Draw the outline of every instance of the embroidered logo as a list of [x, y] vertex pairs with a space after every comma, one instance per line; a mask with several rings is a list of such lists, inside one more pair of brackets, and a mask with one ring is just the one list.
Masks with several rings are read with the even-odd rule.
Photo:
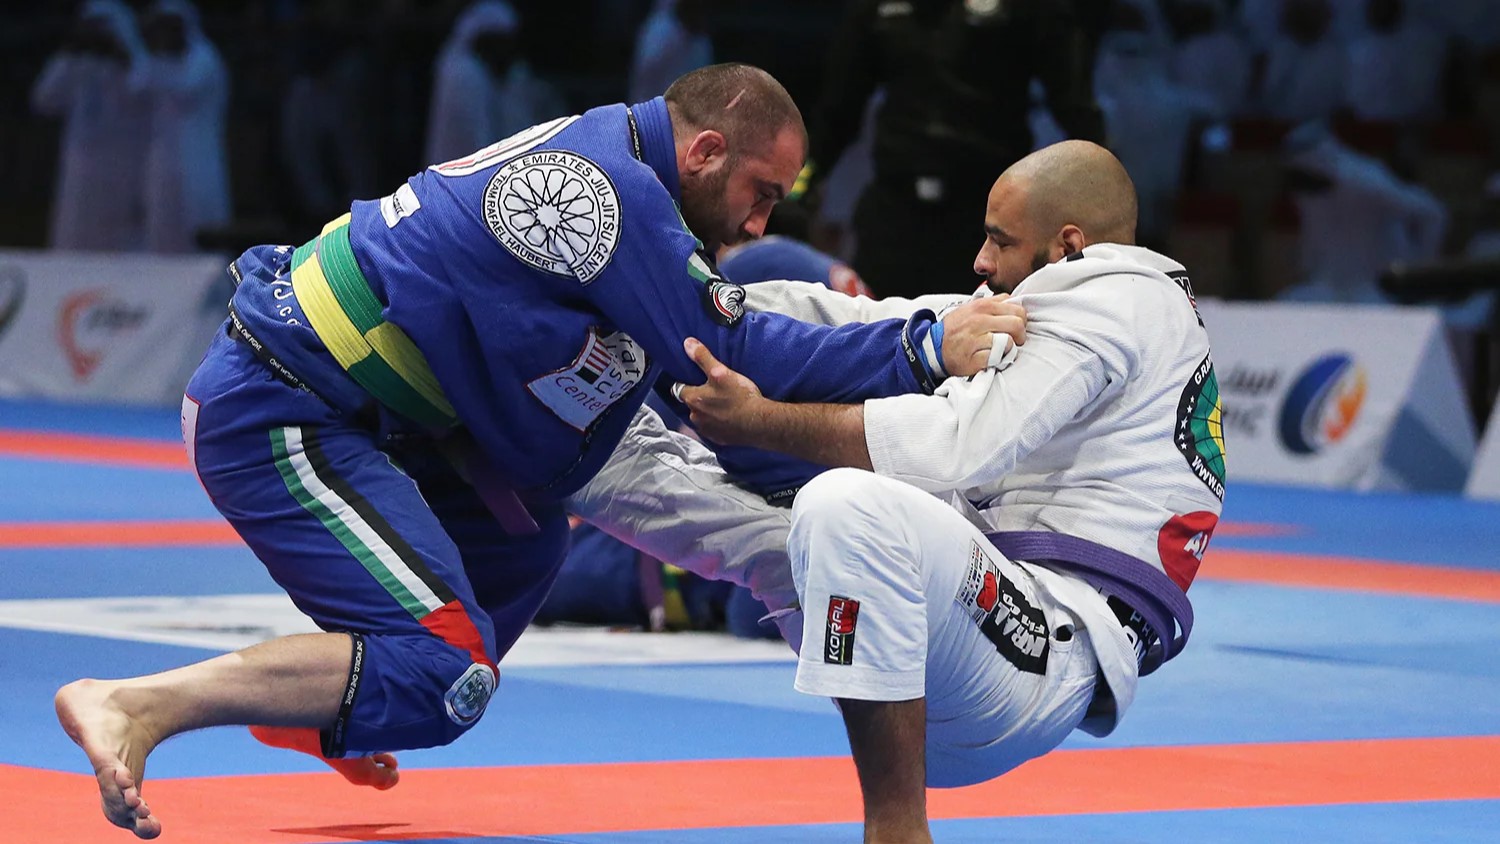
[[501, 166], [486, 186], [482, 204], [484, 220], [496, 238], [514, 256], [530, 266], [554, 274], [573, 277], [588, 285], [608, 264], [619, 241], [621, 208], [616, 188], [605, 171], [588, 158], [566, 150], [549, 150], [524, 154]]
[[856, 626], [858, 618], [859, 601], [841, 596], [831, 596], [828, 606], [824, 661], [829, 664], [852, 665]]
[[1207, 355], [1196, 369], [1180, 398], [1173, 441], [1196, 476], [1222, 501], [1224, 495], [1224, 484], [1226, 476], [1222, 402], [1211, 358]]
[[1049, 629], [1042, 611], [1031, 603], [1011, 581], [1002, 575], [977, 542], [971, 542], [968, 571], [955, 599], [979, 627], [982, 634], [994, 644], [998, 653], [1020, 670], [1030, 673], [1045, 674], [1050, 647]]
[[573, 362], [567, 367], [536, 379], [528, 383], [529, 391], [563, 421], [581, 432], [587, 430], [600, 416], [639, 384], [648, 368], [647, 355], [642, 347], [622, 331], [602, 336], [596, 326], [589, 330], [583, 347]]
[[496, 685], [496, 674], [490, 666], [474, 663], [453, 684], [444, 696], [445, 709], [449, 718], [457, 724], [467, 726], [475, 722], [483, 713], [494, 692]]

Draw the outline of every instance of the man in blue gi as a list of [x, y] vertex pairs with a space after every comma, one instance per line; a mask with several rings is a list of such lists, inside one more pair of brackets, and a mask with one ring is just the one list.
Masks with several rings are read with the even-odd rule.
[[228, 319], [188, 386], [182, 412], [185, 442], [206, 492], [297, 605], [327, 632], [283, 638], [161, 674], [118, 680], [79, 680], [57, 692], [58, 719], [93, 764], [108, 819], [146, 839], [162, 829], [139, 792], [146, 756], [160, 741], [189, 729], [250, 724], [260, 740], [320, 755], [351, 779], [387, 788], [397, 779], [388, 751], [446, 744], [478, 721], [496, 687], [499, 663], [544, 599], [564, 554], [567, 524], [560, 499], [586, 482], [609, 456], [659, 372], [692, 384], [704, 380], [682, 344], [691, 335], [778, 400], [849, 401], [930, 389], [946, 374], [970, 374], [996, 332], [1021, 336], [1024, 318], [1013, 304], [980, 304], [935, 323], [932, 315], [831, 328], [743, 310], [743, 291], [717, 276], [710, 257], [720, 246], [759, 236], [773, 204], [789, 191], [805, 156], [806, 134], [793, 100], [768, 73], [743, 65], [718, 65], [685, 75], [661, 98], [632, 106], [610, 105], [536, 126], [462, 159], [432, 166], [383, 199], [359, 202], [302, 247], [253, 247], [229, 267], [237, 284]]

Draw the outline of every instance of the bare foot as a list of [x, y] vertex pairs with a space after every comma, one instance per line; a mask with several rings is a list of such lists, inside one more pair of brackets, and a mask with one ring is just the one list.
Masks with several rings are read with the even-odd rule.
[[296, 751], [312, 755], [338, 772], [353, 784], [373, 787], [378, 790], [386, 790], [395, 786], [399, 780], [398, 761], [392, 753], [376, 753], [369, 756], [335, 759], [323, 758], [317, 729], [283, 727], [251, 726], [249, 730], [254, 738], [268, 746]]
[[83, 749], [93, 766], [99, 787], [103, 811], [108, 820], [117, 826], [132, 830], [138, 838], [151, 839], [160, 835], [162, 826], [142, 797], [140, 791], [146, 757], [155, 746], [155, 740], [141, 724], [111, 699], [111, 693], [119, 683], [85, 679], [68, 684], [57, 692], [54, 702], [59, 721], [71, 739]]

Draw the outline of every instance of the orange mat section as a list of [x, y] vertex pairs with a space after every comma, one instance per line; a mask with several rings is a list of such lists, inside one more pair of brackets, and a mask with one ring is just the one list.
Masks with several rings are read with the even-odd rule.
[[[390, 840], [859, 822], [860, 803], [852, 762], [845, 757], [728, 760], [403, 771], [402, 784], [387, 793], [349, 786], [334, 774], [293, 774], [148, 781], [145, 794], [165, 826], [162, 840], [180, 844], [302, 844], [349, 840]], [[964, 789], [930, 792], [929, 805], [933, 819], [1030, 816], [1500, 798], [1500, 736], [1194, 746], [1056, 751], [996, 781]], [[4, 822], [8, 840], [57, 844], [134, 840], [99, 817], [92, 777], [0, 765], [0, 791], [17, 810]]]
[[178, 442], [167, 442], [130, 438], [96, 436], [35, 431], [0, 430], [0, 456], [87, 462], [137, 468], [188, 470], [190, 466], [183, 445]]
[[230, 525], [221, 519], [198, 520], [0, 523], [0, 548], [137, 547], [236, 545], [242, 542]]
[[1500, 572], [1301, 554], [1238, 550], [1217, 548], [1209, 553], [1198, 575], [1199, 579], [1235, 581], [1289, 586], [1336, 589], [1421, 596], [1480, 602], [1500, 602]]

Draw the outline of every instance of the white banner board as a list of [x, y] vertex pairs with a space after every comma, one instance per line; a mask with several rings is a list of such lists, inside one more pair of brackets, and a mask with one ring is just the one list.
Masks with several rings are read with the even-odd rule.
[[1483, 439], [1479, 447], [1466, 488], [1466, 496], [1474, 498], [1500, 501], [1500, 400], [1497, 400], [1496, 405], [1491, 411]]
[[224, 270], [227, 262], [216, 256], [158, 256], [127, 254], [0, 251], [0, 396], [57, 400], [177, 406], [187, 377], [209, 343], [212, 330], [225, 316], [225, 304], [233, 291]]
[[1209, 332], [1222, 399], [1228, 478], [1234, 480], [1362, 490], [1459, 490], [1464, 486], [1475, 452], [1475, 434], [1459, 376], [1437, 310], [1373, 305], [1323, 305], [1284, 303], [1246, 303], [1199, 300], [1200, 309]]

